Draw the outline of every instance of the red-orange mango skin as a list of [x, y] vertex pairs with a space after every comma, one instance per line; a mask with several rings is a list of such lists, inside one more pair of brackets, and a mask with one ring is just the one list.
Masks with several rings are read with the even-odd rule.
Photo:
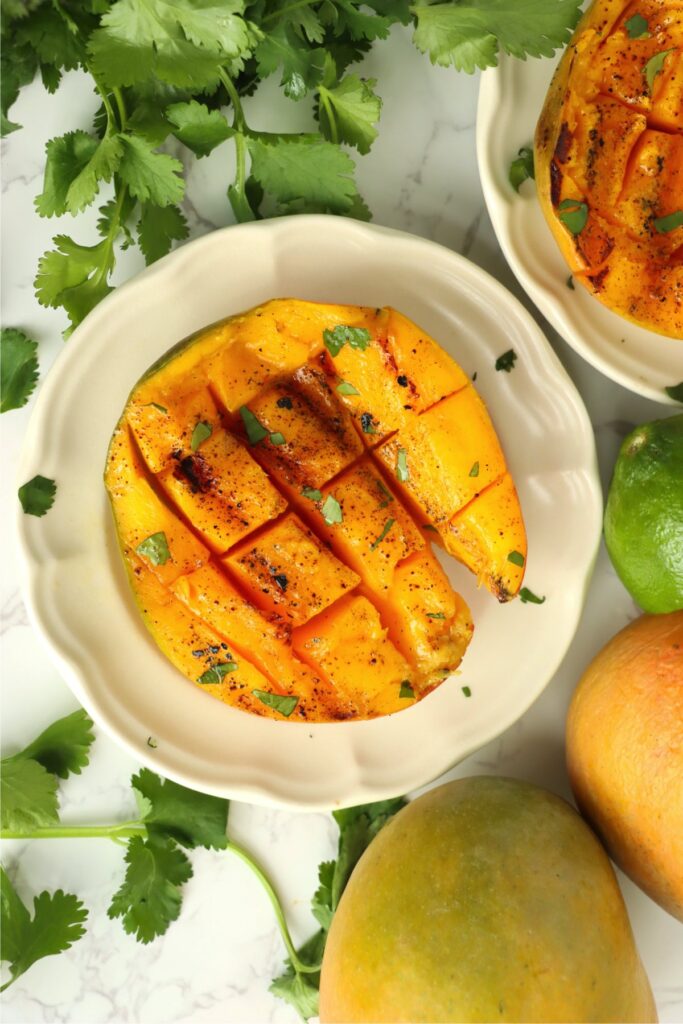
[[589, 827], [563, 799], [527, 783], [507, 778], [477, 777], [455, 781], [432, 790], [404, 808], [383, 828], [356, 866], [333, 919], [323, 961], [320, 991], [320, 1016], [323, 1024], [334, 1022], [527, 1022], [649, 1022], [658, 1019], [649, 984], [637, 952], [625, 906], [609, 859]]
[[571, 784], [578, 804], [616, 862], [650, 897], [683, 922], [683, 610], [668, 614], [642, 616], [617, 634], [602, 650], [587, 669], [574, 694], [567, 721], [567, 761]]

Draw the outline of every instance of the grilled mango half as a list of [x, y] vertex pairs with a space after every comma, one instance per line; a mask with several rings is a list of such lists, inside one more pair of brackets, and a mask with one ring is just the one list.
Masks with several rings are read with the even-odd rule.
[[519, 591], [526, 561], [526, 539], [519, 502], [488, 412], [465, 374], [426, 333], [394, 310], [275, 300], [204, 331], [172, 349], [134, 388], [111, 441], [104, 475], [129, 580], [146, 625], [162, 651], [184, 675], [227, 704], [267, 717], [314, 722], [369, 718], [407, 708], [443, 681], [460, 663], [473, 631], [469, 608], [451, 586], [429, 543], [434, 540], [470, 568], [501, 602]]
[[612, 311], [653, 331], [679, 339], [683, 338], [683, 0], [595, 0], [582, 18], [553, 79], [536, 131], [535, 162], [538, 194], [547, 221], [575, 278]]

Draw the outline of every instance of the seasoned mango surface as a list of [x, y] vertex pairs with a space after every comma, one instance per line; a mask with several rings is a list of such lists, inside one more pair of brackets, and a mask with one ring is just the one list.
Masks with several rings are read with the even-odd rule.
[[553, 79], [536, 131], [535, 161], [538, 195], [546, 218], [575, 279], [617, 314], [662, 334], [683, 339], [683, 0], [595, 0], [581, 21]]
[[396, 311], [276, 300], [199, 333], [170, 352], [135, 386], [111, 441], [105, 477], [129, 580], [146, 624], [161, 650], [184, 675], [226, 704], [277, 720], [332, 721], [369, 718], [403, 709], [425, 696], [458, 667], [474, 629], [466, 602], [454, 592], [429, 543], [434, 539], [471, 569], [500, 601], [518, 592], [526, 558], [526, 539], [518, 499], [488, 413], [464, 373], [426, 333]]

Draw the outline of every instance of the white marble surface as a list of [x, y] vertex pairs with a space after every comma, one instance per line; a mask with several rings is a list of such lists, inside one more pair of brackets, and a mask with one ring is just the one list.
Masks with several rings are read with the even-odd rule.
[[[41, 961], [5, 994], [4, 1024], [40, 1021], [161, 1023], [296, 1021], [294, 1011], [268, 994], [268, 983], [280, 967], [283, 951], [268, 902], [246, 869], [230, 855], [198, 850], [192, 857], [196, 874], [186, 887], [182, 915], [163, 938], [143, 948], [106, 917], [106, 906], [122, 875], [122, 850], [104, 839], [3, 843], [2, 857], [23, 896], [58, 887], [77, 892], [91, 910], [88, 934], [66, 954]], [[400, 29], [365, 62], [364, 73], [377, 78], [384, 105], [380, 136], [370, 156], [360, 160], [359, 183], [378, 223], [417, 233], [464, 253], [520, 295], [496, 241], [485, 209], [477, 175], [474, 138], [477, 80], [429, 66]], [[38, 258], [58, 231], [75, 229], [78, 241], [94, 241], [94, 215], [40, 222], [31, 205], [41, 185], [44, 141], [56, 134], [87, 125], [96, 103], [84, 78], [72, 73], [52, 98], [35, 84], [23, 93], [13, 117], [27, 127], [3, 142], [3, 323], [22, 328], [40, 341], [41, 373], [45, 374], [61, 348], [62, 312], [41, 309], [33, 296], [32, 282]], [[507, 774], [534, 781], [568, 797], [563, 751], [563, 725], [570, 694], [583, 668], [612, 634], [638, 613], [601, 551], [577, 636], [559, 672], [533, 707], [510, 730], [446, 775]], [[30, 407], [2, 416], [3, 460], [1, 515], [5, 544], [0, 592], [0, 628], [2, 635], [2, 742], [7, 753], [21, 746], [53, 719], [76, 705], [31, 629], [17, 589], [12, 527], [17, 505], [15, 468]], [[319, 861], [334, 854], [336, 828], [327, 816], [277, 812], [235, 803], [231, 810], [231, 832], [260, 858], [279, 888], [296, 940], [303, 940], [315, 927], [308, 908]], [[683, 928], [620, 875], [637, 942], [652, 983], [662, 1022], [683, 1022]], [[582, 393], [595, 428], [603, 484], [607, 482], [620, 440], [632, 424], [671, 412], [628, 393], [594, 371], [548, 330], [549, 338]], [[99, 732], [90, 769], [63, 787], [62, 810], [64, 819], [92, 822], [123, 819], [132, 808], [127, 780], [137, 765]], [[194, 236], [232, 221], [224, 190], [234, 161], [228, 143], [191, 167], [186, 208]], [[252, 122], [263, 129], [289, 118], [292, 128], [308, 125], [306, 107], [280, 103], [273, 81], [245, 106]], [[141, 258], [130, 251], [119, 260], [115, 280], [122, 280], [141, 268]]]

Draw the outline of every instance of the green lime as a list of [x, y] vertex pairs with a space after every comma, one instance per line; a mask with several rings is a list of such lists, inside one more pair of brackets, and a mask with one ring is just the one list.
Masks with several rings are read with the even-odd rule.
[[616, 464], [608, 496], [604, 525], [607, 549], [619, 577], [639, 605], [649, 613], [665, 613], [683, 608], [683, 414], [640, 425], [624, 440]]

